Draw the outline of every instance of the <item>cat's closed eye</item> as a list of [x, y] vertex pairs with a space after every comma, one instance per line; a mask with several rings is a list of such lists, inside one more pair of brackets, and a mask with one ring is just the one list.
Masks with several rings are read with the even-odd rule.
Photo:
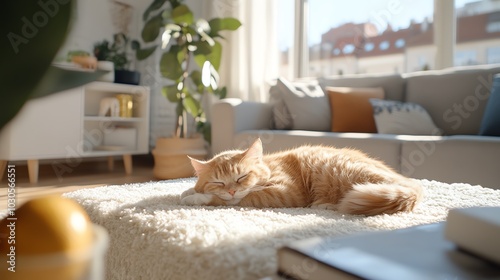
[[225, 183], [224, 182], [216, 181], [214, 182], [209, 182], [209, 183], [217, 185], [224, 187], [225, 185]]
[[248, 174], [247, 174], [240, 176], [236, 181], [236, 183], [241, 183], [241, 181], [243, 181], [246, 177], [247, 179]]

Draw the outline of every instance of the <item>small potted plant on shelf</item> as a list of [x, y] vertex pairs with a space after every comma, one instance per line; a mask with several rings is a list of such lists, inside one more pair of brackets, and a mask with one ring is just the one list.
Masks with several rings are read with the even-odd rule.
[[[142, 33], [142, 40], [147, 44], [143, 47], [139, 41], [132, 41], [132, 47], [136, 52], [136, 58], [140, 60], [147, 58], [159, 48], [161, 49], [160, 70], [163, 77], [170, 82], [162, 88], [162, 94], [171, 102], [175, 103], [177, 120], [175, 130], [174, 137], [157, 139], [153, 154], [155, 158], [155, 166], [154, 173], [157, 178], [166, 179], [193, 176], [194, 174], [187, 155], [201, 159], [206, 156], [205, 140], [210, 141], [210, 127], [206, 119], [201, 100], [204, 94], [210, 93], [220, 98], [226, 97], [226, 88], [219, 88], [219, 76], [217, 72], [220, 65], [222, 53], [222, 46], [218, 40], [221, 36], [220, 32], [225, 30], [230, 31], [237, 30], [241, 25], [240, 21], [234, 18], [214, 18], [209, 20], [201, 19], [195, 20], [193, 13], [181, 0], [155, 0], [145, 11], [143, 17], [145, 23]], [[188, 115], [192, 116], [196, 124], [197, 132], [202, 134], [205, 138], [189, 134], [188, 125]], [[161, 43], [156, 39], [161, 35]]]
[[95, 43], [93, 52], [99, 62], [104, 61], [113, 63], [114, 73], [114, 77], [113, 81], [116, 83], [120, 83], [138, 85], [140, 81], [140, 72], [129, 70], [131, 62], [129, 55], [129, 39], [124, 33], [118, 33], [113, 35], [113, 41], [112, 43], [107, 40], [105, 40]]

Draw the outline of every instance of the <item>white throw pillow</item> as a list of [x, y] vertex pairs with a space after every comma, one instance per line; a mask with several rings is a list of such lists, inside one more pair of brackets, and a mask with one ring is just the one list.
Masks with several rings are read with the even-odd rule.
[[440, 129], [435, 124], [425, 109], [420, 105], [413, 103], [404, 103], [399, 101], [376, 99], [370, 99], [373, 110], [378, 133], [387, 134], [425, 135], [441, 135], [442, 133]]
[[307, 83], [297, 82], [292, 83], [282, 78], [278, 78], [277, 85], [281, 92], [284, 101], [292, 119], [292, 129], [297, 130], [326, 131], [330, 131], [331, 123], [331, 115], [329, 101], [327, 97], [317, 82], [311, 82]]

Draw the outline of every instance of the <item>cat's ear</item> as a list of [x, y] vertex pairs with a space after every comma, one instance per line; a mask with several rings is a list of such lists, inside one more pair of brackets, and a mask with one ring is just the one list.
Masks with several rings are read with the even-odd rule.
[[263, 150], [262, 143], [259, 137], [254, 142], [244, 153], [244, 159], [255, 159], [260, 161], [262, 159], [263, 155]]
[[207, 166], [206, 162], [201, 161], [190, 157], [188, 156], [191, 162], [191, 164], [195, 171], [195, 174], [198, 176]]

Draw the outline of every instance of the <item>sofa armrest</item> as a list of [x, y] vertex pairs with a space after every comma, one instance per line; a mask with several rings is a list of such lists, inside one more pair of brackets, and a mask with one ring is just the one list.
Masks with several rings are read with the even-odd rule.
[[266, 130], [271, 128], [272, 112], [272, 107], [269, 103], [264, 103], [244, 101], [234, 98], [227, 98], [229, 99], [218, 100], [213, 106], [211, 111], [212, 113], [211, 125], [212, 135], [212, 153], [215, 154], [227, 150], [236, 148], [234, 142], [234, 138], [237, 133], [246, 130]]

